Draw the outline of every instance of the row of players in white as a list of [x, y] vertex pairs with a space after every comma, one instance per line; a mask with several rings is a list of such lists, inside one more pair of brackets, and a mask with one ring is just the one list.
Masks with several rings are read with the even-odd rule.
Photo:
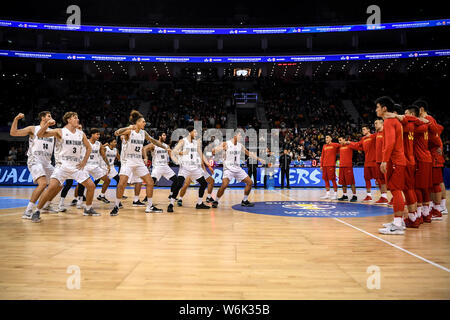
[[[46, 208], [54, 197], [60, 192], [65, 179], [74, 179], [87, 189], [84, 215], [101, 215], [92, 208], [92, 203], [95, 186], [89, 177], [91, 173], [95, 180], [99, 178], [106, 179], [113, 177], [117, 174], [111, 165], [111, 161], [102, 155], [108, 169], [100, 167], [99, 142], [91, 144], [81, 130], [77, 129], [79, 125], [78, 117], [75, 113], [67, 119], [67, 123], [65, 127], [57, 129], [48, 129], [55, 123], [49, 112], [41, 117], [41, 122], [39, 126], [30, 126], [23, 129], [17, 129], [18, 120], [22, 119], [24, 115], [20, 114], [14, 119], [11, 129], [11, 136], [29, 136], [28, 166], [34, 182], [39, 185], [33, 192], [23, 218], [30, 219], [34, 222], [40, 222], [40, 211]], [[175, 175], [168, 165], [167, 153], [172, 156], [175, 162], [180, 163], [180, 169], [176, 185], [171, 191], [170, 200], [168, 211], [173, 213], [173, 203], [186, 178], [200, 182], [199, 199], [196, 208], [205, 209], [210, 207], [203, 204], [202, 199], [206, 186], [204, 172], [204, 161], [199, 161], [203, 156], [200, 146], [195, 139], [196, 135], [195, 129], [190, 130], [189, 136], [181, 140], [174, 149], [175, 153], [170, 152], [168, 146], [150, 137], [143, 129], [146, 121], [142, 118], [137, 121], [135, 125], [117, 130], [115, 134], [125, 137], [122, 149], [122, 164], [119, 183], [117, 188], [115, 206], [111, 212], [112, 216], [117, 215], [125, 186], [131, 177], [140, 177], [147, 185], [147, 194], [148, 202], [146, 212], [162, 212], [152, 205], [153, 181], [150, 177], [149, 172], [142, 159], [142, 150], [145, 138], [155, 146], [153, 176], [157, 181], [162, 176], [169, 179]], [[232, 178], [246, 183], [242, 205], [251, 206], [248, 197], [252, 184], [251, 180], [239, 164], [240, 153], [243, 149], [246, 154], [264, 163], [264, 161], [251, 153], [239, 143], [240, 133], [230, 141], [225, 142], [214, 150], [215, 152], [222, 149], [226, 150], [226, 158], [224, 170], [223, 183], [217, 194], [217, 200], [222, 196], [225, 189]], [[56, 167], [51, 166], [51, 159], [54, 143]], [[40, 200], [33, 213], [33, 208], [40, 197]], [[213, 207], [217, 207], [218, 201], [213, 201]], [[182, 155], [181, 162], [176, 155]], [[84, 146], [85, 154], [83, 155], [82, 146]], [[48, 188], [43, 192], [48, 183]]]

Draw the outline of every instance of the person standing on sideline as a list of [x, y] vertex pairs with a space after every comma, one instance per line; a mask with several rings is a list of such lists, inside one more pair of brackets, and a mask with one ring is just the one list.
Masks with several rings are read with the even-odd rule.
[[284, 181], [286, 176], [287, 184], [287, 188], [290, 189], [289, 173], [290, 169], [290, 164], [293, 158], [289, 155], [289, 151], [286, 149], [284, 149], [284, 153], [281, 155], [279, 160], [281, 173], [281, 189], [284, 189]]

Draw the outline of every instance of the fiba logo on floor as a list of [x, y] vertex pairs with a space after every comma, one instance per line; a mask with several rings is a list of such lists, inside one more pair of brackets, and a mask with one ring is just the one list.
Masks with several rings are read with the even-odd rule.
[[240, 205], [235, 205], [231, 208], [235, 210], [251, 213], [280, 216], [301, 217], [341, 218], [350, 217], [362, 217], [386, 215], [391, 213], [389, 208], [382, 206], [354, 203], [322, 201], [267, 201], [263, 202], [255, 202], [255, 207], [243, 207]]

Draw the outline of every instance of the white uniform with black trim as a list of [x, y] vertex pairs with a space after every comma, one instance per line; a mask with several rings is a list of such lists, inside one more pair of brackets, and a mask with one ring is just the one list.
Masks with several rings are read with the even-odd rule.
[[[111, 149], [110, 146], [106, 146], [105, 149], [105, 151], [106, 157], [110, 166], [110, 171], [108, 175], [109, 178], [112, 179], [117, 175], [118, 175], [118, 173], [114, 166], [114, 162], [117, 155], [117, 149], [115, 148]], [[106, 163], [105, 165], [103, 160], [102, 163], [103, 165], [104, 163], [104, 168], [108, 169], [107, 168]]]
[[[167, 150], [162, 148], [155, 145], [154, 149], [152, 152], [152, 164], [153, 166], [151, 176], [158, 181], [161, 177], [165, 177], [168, 180], [175, 175], [175, 173], [168, 164], [169, 162], [169, 156]], [[164, 145], [165, 147], [169, 147], [165, 144]]]
[[43, 176], [45, 176], [48, 183], [52, 174], [53, 174], [54, 168], [51, 164], [51, 157], [53, 153], [54, 147], [54, 137], [50, 137], [38, 138], [37, 134], [41, 128], [41, 126], [34, 126], [33, 136], [29, 136], [29, 147], [27, 153], [27, 165], [31, 175], [34, 183], [37, 183], [37, 179]]
[[93, 177], [94, 181], [99, 179], [106, 175], [107, 173], [107, 168], [105, 168], [105, 166], [103, 158], [101, 158], [100, 151], [101, 144], [98, 140], [93, 144], [89, 141], [90, 144], [92, 149], [87, 162], [85, 169], [89, 174]]
[[181, 176], [185, 178], [191, 178], [192, 181], [196, 180], [203, 176], [204, 176], [204, 171], [201, 165], [201, 160], [200, 156], [198, 152], [198, 141], [196, 140], [189, 141], [187, 137], [183, 139], [184, 141], [182, 153], [183, 151], [183, 155], [181, 156], [180, 167], [178, 174], [178, 176]]
[[75, 179], [79, 184], [89, 179], [89, 175], [85, 169], [80, 170], [76, 166], [81, 162], [84, 133], [80, 130], [76, 129], [74, 134], [66, 128], [62, 128], [61, 131], [62, 138], [56, 141], [55, 154], [57, 165], [51, 177], [59, 180], [60, 184], [63, 184], [66, 179]]
[[225, 158], [223, 170], [223, 178], [226, 178], [230, 179], [235, 178], [236, 182], [240, 182], [245, 179], [248, 175], [240, 166], [241, 153], [242, 149], [242, 144], [238, 142], [236, 145], [231, 141], [227, 141], [227, 149], [225, 154]]
[[148, 169], [143, 161], [142, 152], [143, 147], [145, 139], [145, 131], [140, 129], [139, 133], [132, 129], [128, 139], [125, 144], [123, 142], [122, 147], [121, 164], [120, 175], [124, 175], [128, 176], [128, 183], [135, 183], [142, 182], [141, 178], [149, 173]]

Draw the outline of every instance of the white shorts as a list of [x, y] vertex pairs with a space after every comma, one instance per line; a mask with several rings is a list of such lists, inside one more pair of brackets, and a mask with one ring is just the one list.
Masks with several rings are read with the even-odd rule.
[[203, 175], [205, 179], [207, 179], [212, 176], [208, 173], [208, 171], [207, 170], [203, 170]]
[[168, 180], [175, 175], [175, 172], [168, 166], [154, 166], [150, 175], [158, 181], [163, 177], [167, 179]]
[[[118, 173], [114, 166], [111, 166], [110, 169], [110, 171], [108, 175], [108, 178], [112, 180], [117, 174], [118, 176]], [[107, 168], [106, 169], [107, 171]]]
[[121, 167], [119, 175], [125, 175], [129, 177], [133, 175], [140, 178], [150, 173], [148, 169], [143, 162], [142, 164], [141, 164], [135, 164], [131, 166], [126, 164]]
[[181, 167], [178, 173], [178, 176], [181, 176], [185, 178], [189, 178], [193, 181], [194, 181], [204, 176], [204, 171], [201, 167], [199, 168], [187, 168]]
[[130, 184], [142, 183], [143, 181], [140, 177], [133, 175], [132, 175], [128, 177], [128, 179], [127, 183]]
[[77, 181], [79, 183], [81, 183], [89, 179], [89, 175], [87, 171], [85, 169], [81, 170], [74, 168], [67, 168], [61, 166], [56, 168], [55, 169], [51, 177], [53, 180], [53, 178], [57, 179], [60, 183], [62, 185], [64, 184], [65, 180], [69, 179], [73, 179]]
[[235, 178], [236, 182], [240, 182], [245, 179], [248, 175], [242, 168], [238, 168], [234, 170], [226, 169], [224, 169], [222, 179], [228, 178], [228, 179], [232, 180], [232, 178]]
[[45, 176], [48, 184], [55, 169], [50, 163], [48, 163], [34, 162], [36, 163], [28, 164], [28, 168], [33, 179], [33, 183], [37, 184], [37, 179], [43, 176]]
[[108, 169], [97, 166], [86, 166], [85, 169], [89, 174], [90, 175], [93, 177], [94, 181], [99, 179], [103, 177], [107, 174], [107, 170]]

